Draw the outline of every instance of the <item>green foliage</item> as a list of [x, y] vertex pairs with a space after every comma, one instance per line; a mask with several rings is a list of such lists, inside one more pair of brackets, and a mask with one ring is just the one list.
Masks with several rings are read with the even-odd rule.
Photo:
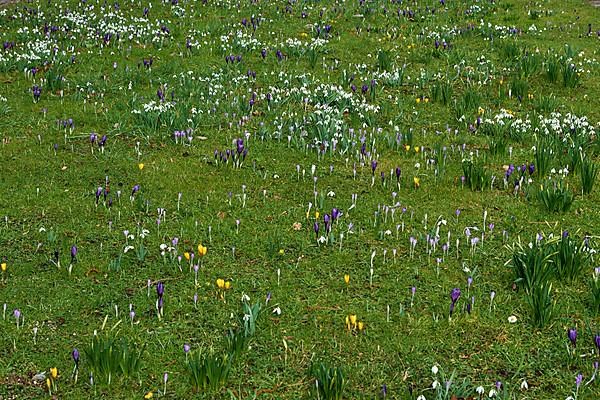
[[539, 287], [546, 283], [550, 280], [553, 271], [551, 267], [552, 260], [555, 254], [550, 246], [545, 245], [537, 239], [535, 243], [531, 243], [527, 246], [523, 246], [520, 242], [515, 244], [511, 249], [513, 253], [512, 258], [512, 266], [515, 276], [515, 282], [527, 292], [525, 293], [530, 293], [534, 288]]
[[540, 203], [546, 210], [550, 212], [563, 213], [569, 210], [574, 200], [573, 192], [569, 189], [562, 179], [548, 179], [541, 184], [537, 196]]
[[534, 107], [537, 112], [541, 114], [548, 114], [555, 111], [558, 107], [559, 103], [555, 96], [551, 94], [552, 95], [541, 95], [537, 97], [534, 103]]
[[547, 79], [552, 83], [556, 83], [558, 80], [560, 75], [561, 65], [560, 61], [557, 57], [550, 56], [546, 62], [545, 67], [545, 71]]
[[538, 177], [545, 177], [549, 172], [551, 168], [551, 164], [555, 157], [554, 151], [551, 142], [547, 139], [541, 139], [536, 142], [534, 153], [536, 172]]
[[390, 71], [392, 67], [393, 62], [389, 51], [381, 49], [380, 49], [377, 56], [377, 66], [380, 70], [385, 71]]
[[583, 241], [579, 244], [568, 235], [565, 233], [560, 240], [553, 245], [555, 254], [553, 263], [557, 277], [561, 279], [565, 279], [572, 282], [584, 272], [588, 264], [590, 255], [589, 252], [585, 252], [585, 246]]
[[582, 152], [581, 156], [580, 175], [582, 190], [582, 194], [589, 194], [591, 193], [598, 175], [598, 167], [593, 161], [590, 157], [584, 157]]
[[91, 344], [85, 350], [86, 360], [93, 375], [95, 382], [105, 382], [110, 385], [114, 377], [119, 376], [123, 376], [130, 377], [138, 374], [141, 367], [141, 361], [146, 345], [140, 347], [135, 343], [124, 337], [116, 338], [95, 334]]
[[529, 85], [528, 85], [527, 81], [526, 81], [522, 79], [514, 79], [513, 81], [512, 79], [510, 86], [512, 94], [512, 96], [522, 99], [525, 98], [526, 94], [527, 94]]
[[195, 392], [202, 391], [216, 391], [222, 388], [226, 383], [228, 379], [231, 367], [231, 357], [227, 354], [220, 355], [210, 354], [204, 354], [200, 351], [196, 351], [188, 360], [188, 371], [191, 384]]
[[591, 281], [590, 282], [591, 306], [592, 311], [597, 315], [600, 314], [600, 267], [596, 267], [593, 272]]
[[482, 191], [491, 184], [491, 177], [490, 173], [485, 170], [482, 163], [478, 162], [474, 162], [471, 160], [463, 160], [462, 165], [466, 185], [473, 191]]
[[540, 329], [544, 328], [550, 321], [554, 314], [555, 303], [552, 299], [552, 284], [548, 282], [543, 282], [535, 286], [526, 294], [526, 301], [530, 308], [532, 316], [532, 322], [534, 326]]
[[453, 90], [452, 89], [452, 84], [448, 81], [437, 81], [431, 88], [431, 97], [434, 102], [438, 102], [447, 105], [450, 101], [452, 97]]
[[517, 63], [517, 73], [521, 79], [530, 77], [536, 73], [540, 69], [541, 65], [541, 58], [538, 54], [526, 52], [523, 56], [520, 57]]
[[562, 67], [562, 71], [563, 83], [564, 87], [573, 88], [577, 87], [580, 83], [580, 72], [574, 64], [570, 62], [564, 61]]
[[311, 387], [312, 398], [322, 400], [340, 400], [343, 398], [344, 392], [347, 382], [345, 379], [343, 371], [340, 367], [329, 367], [323, 363], [313, 364], [309, 369], [309, 375], [315, 380]]

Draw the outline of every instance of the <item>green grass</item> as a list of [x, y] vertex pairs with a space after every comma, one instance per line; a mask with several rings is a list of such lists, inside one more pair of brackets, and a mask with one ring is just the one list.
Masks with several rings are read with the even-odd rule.
[[[505, 2], [432, 1], [398, 5], [387, 2], [295, 2], [260, 2], [208, 1], [153, 2], [146, 22], [140, 4], [91, 2], [95, 10], [84, 12], [81, 2], [25, 3], [0, 9], [0, 42], [15, 42], [15, 48], [0, 51], [0, 262], [7, 264], [0, 281], [0, 304], [6, 304], [6, 318], [0, 320], [0, 398], [41, 398], [49, 395], [44, 382], [33, 383], [35, 374], [58, 367], [55, 394], [60, 398], [142, 398], [151, 391], [155, 398], [272, 399], [322, 398], [314, 379], [343, 370], [343, 398], [378, 399], [385, 384], [389, 399], [469, 397], [482, 385], [487, 393], [501, 380], [506, 398], [562, 398], [573, 394], [578, 372], [588, 381], [599, 358], [593, 335], [600, 334], [599, 310], [590, 290], [596, 256], [568, 280], [552, 278], [549, 298], [555, 303], [549, 320], [539, 323], [535, 303], [514, 280], [513, 244], [552, 240], [566, 230], [577, 246], [588, 236], [588, 248], [598, 248], [598, 184], [582, 191], [598, 162], [600, 72], [597, 34], [587, 35], [588, 24], [597, 22], [600, 12], [583, 1]], [[131, 365], [112, 366], [111, 382], [98, 375], [90, 385], [89, 372], [103, 369], [86, 358], [95, 334], [130, 345]], [[221, 357], [230, 367], [225, 378], [201, 391], [190, 382], [190, 360], [205, 368]], [[537, 191], [558, 181], [574, 197], [570, 208], [555, 213], [540, 204]], [[61, 27], [49, 37], [59, 51], [29, 62], [18, 59], [28, 44], [41, 41], [45, 22]], [[237, 138], [243, 138], [248, 155], [224, 162], [218, 152], [237, 151]], [[104, 44], [102, 23], [131, 27]], [[595, 399], [600, 389], [596, 381], [578, 388], [578, 399]], [[568, 353], [567, 328], [578, 328], [576, 355]], [[588, 127], [571, 131], [568, 113], [587, 118]], [[335, 208], [342, 212], [327, 235], [323, 217]], [[183, 253], [198, 252], [198, 243], [207, 247], [207, 255], [191, 264]], [[157, 282], [164, 282], [163, 315], [157, 316]], [[462, 289], [451, 320], [448, 315], [452, 288]], [[73, 378], [72, 348], [81, 350], [77, 383]], [[345, 320], [353, 314], [365, 329], [347, 329]], [[161, 255], [160, 244], [170, 245], [177, 236], [176, 253]], [[142, 110], [151, 101], [169, 108], [161, 113]], [[250, 304], [261, 303], [260, 318], [248, 317]], [[467, 159], [474, 163], [465, 182], [461, 181]], [[95, 199], [97, 187], [106, 188], [108, 178], [110, 193]], [[41, 98], [34, 103], [32, 85], [42, 86]], [[553, 156], [535, 154], [541, 142]], [[171, 33], [152, 41], [164, 24]], [[558, 111], [559, 132], [548, 119]], [[242, 55], [241, 62], [224, 62], [228, 55]], [[540, 160], [545, 164], [532, 173], [526, 168]], [[218, 288], [217, 279], [229, 281], [231, 289]], [[263, 17], [255, 32], [250, 17]], [[581, 75], [562, 67], [572, 61]], [[79, 249], [74, 263], [69, 252], [74, 244]], [[434, 251], [426, 240], [439, 235]], [[548, 77], [551, 56], [556, 80]], [[88, 22], [65, 15], [67, 8]], [[571, 169], [575, 157], [586, 166]], [[408, 9], [417, 13], [413, 19], [401, 14]], [[505, 127], [492, 123], [501, 114]], [[13, 310], [21, 311], [18, 329]], [[310, 45], [318, 28], [320, 42]], [[133, 186], [141, 187], [130, 201]], [[75, 127], [62, 127], [71, 118]]]

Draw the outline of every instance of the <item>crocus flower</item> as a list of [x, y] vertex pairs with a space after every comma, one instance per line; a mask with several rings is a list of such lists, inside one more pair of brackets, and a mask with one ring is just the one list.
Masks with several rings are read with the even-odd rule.
[[72, 352], [72, 357], [74, 361], [76, 366], [78, 366], [79, 361], [80, 357], [80, 354], [77, 348], [74, 348]]
[[159, 298], [163, 298], [162, 297], [164, 293], [164, 283], [162, 282], [158, 282], [156, 288], [157, 294]]
[[459, 288], [453, 288], [450, 295], [451, 299], [450, 314], [451, 317], [452, 315], [455, 305], [459, 298], [461, 294], [461, 292]]
[[73, 245], [71, 248], [71, 253], [72, 261], [74, 261], [76, 260], [77, 252], [78, 254], [78, 249], [76, 245]]
[[568, 330], [568, 337], [571, 342], [573, 346], [576, 346], [577, 332], [577, 330], [573, 328], [569, 329]]

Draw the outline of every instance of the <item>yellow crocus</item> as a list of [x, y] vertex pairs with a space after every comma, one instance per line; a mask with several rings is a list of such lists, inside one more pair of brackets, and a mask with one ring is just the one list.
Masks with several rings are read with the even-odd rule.
[[7, 264], [5, 263], [1, 263], [0, 266], [0, 270], [1, 268], [2, 272], [5, 272], [7, 269]]
[[56, 379], [58, 375], [58, 371], [56, 367], [52, 368], [50, 368], [50, 371], [52, 379]]
[[407, 144], [403, 147], [406, 149], [404, 150], [408, 152], [410, 150], [411, 146]]
[[225, 280], [220, 278], [216, 280], [217, 287], [220, 289], [223, 289], [225, 285]]
[[352, 326], [355, 327], [356, 325], [357, 320], [357, 316], [355, 315], [350, 315], [349, 317], [349, 321]]
[[419, 146], [415, 146], [414, 151], [415, 149], [415, 153], [419, 153], [420, 149], [420, 147]]
[[147, 393], [144, 397], [144, 399], [149, 399], [153, 398], [153, 392], [151, 391]]
[[359, 321], [358, 324], [358, 330], [361, 331], [364, 329], [364, 323], [361, 321]]
[[284, 249], [280, 249], [279, 252], [280, 255], [284, 255], [285, 251]]
[[315, 219], [319, 219], [320, 214], [317, 210], [315, 213]]
[[144, 165], [143, 163], [139, 163], [138, 166], [139, 170], [143, 170], [144, 166]]
[[484, 114], [485, 112], [485, 110], [481, 107], [478, 108], [478, 113], [480, 116]]
[[418, 98], [416, 98], [416, 102], [418, 105], [421, 101], [421, 100], [418, 96]]
[[190, 259], [190, 253], [188, 252], [184, 252], [184, 256], [187, 261], [191, 260]]
[[201, 258], [207, 254], [207, 247], [202, 245], [203, 244], [199, 244], [198, 247], [198, 253]]
[[415, 188], [419, 188], [420, 186], [420, 178], [416, 177], [414, 177], [413, 180], [415, 187]]
[[347, 285], [348, 285], [350, 280], [350, 276], [349, 274], [345, 274], [344, 277], [344, 281], [346, 284]]
[[46, 379], [46, 384], [48, 388], [49, 392], [51, 389], [51, 382], [49, 378]]
[[229, 290], [231, 287], [231, 283], [230, 281], [226, 281], [224, 284], [224, 288], [225, 290]]

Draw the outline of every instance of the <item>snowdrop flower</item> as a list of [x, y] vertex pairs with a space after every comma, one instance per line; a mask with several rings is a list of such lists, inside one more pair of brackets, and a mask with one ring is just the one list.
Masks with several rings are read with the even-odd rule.
[[250, 297], [247, 294], [243, 293], [241, 299], [242, 302], [248, 302], [250, 301]]
[[123, 251], [123, 253], [127, 253], [129, 250], [133, 250], [134, 248], [133, 246], [129, 245], [125, 247]]
[[513, 315], [512, 315], [508, 317], [508, 322], [511, 323], [516, 323], [517, 321], [517, 317]]
[[434, 375], [436, 375], [438, 372], [438, 367], [435, 365], [434, 365], [431, 370]]
[[328, 197], [335, 197], [335, 192], [331, 191], [330, 190], [327, 194]]
[[526, 380], [523, 380], [520, 386], [521, 389], [523, 390], [527, 390], [528, 388], [528, 384]]
[[497, 391], [496, 390], [492, 388], [489, 393], [488, 396], [490, 398], [492, 398], [496, 396], [497, 395]]
[[432, 384], [432, 387], [434, 390], [440, 385], [438, 381], [436, 380], [434, 380]]
[[416, 400], [426, 400], [425, 396], [423, 395], [419, 395], [421, 396], [418, 396]]
[[484, 394], [485, 392], [485, 390], [483, 386], [478, 386], [476, 389], [476, 391], [480, 396]]
[[279, 306], [277, 307], [273, 310], [273, 314], [277, 315], [277, 316], [281, 315], [281, 310]]

